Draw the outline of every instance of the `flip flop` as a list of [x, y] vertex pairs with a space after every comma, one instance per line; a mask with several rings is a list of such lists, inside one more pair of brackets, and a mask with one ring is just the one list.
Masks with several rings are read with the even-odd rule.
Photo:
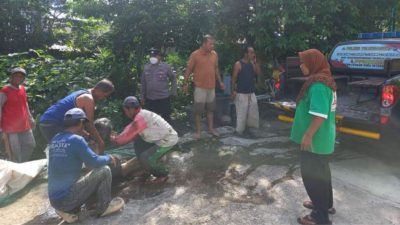
[[[312, 201], [304, 201], [303, 204], [304, 207], [310, 209], [314, 209], [314, 205], [313, 205]], [[336, 213], [336, 209], [333, 207], [328, 209], [328, 213], [333, 215], [334, 214]]]
[[220, 134], [215, 131], [214, 132], [210, 131], [208, 133], [214, 137], [218, 138], [219, 136], [220, 138]]
[[194, 139], [197, 141], [201, 139], [201, 134], [194, 133], [196, 134], [194, 134]]

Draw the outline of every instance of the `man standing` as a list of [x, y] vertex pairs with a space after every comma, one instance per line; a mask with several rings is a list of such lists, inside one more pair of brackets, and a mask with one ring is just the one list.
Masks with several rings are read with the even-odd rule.
[[26, 71], [22, 68], [15, 68], [10, 71], [9, 84], [3, 87], [0, 91], [0, 130], [4, 143], [7, 157], [10, 161], [21, 163], [29, 160], [36, 144], [32, 131], [35, 126], [35, 121], [30, 113], [25, 89], [23, 85], [22, 85], [26, 77]]
[[246, 127], [257, 128], [259, 127], [259, 114], [257, 100], [255, 94], [255, 88], [256, 76], [261, 76], [261, 70], [259, 66], [256, 61], [256, 57], [255, 52], [253, 47], [249, 46], [245, 48], [243, 58], [235, 63], [232, 75], [231, 95], [235, 102], [237, 119], [236, 126], [236, 131], [239, 135], [243, 134]]
[[169, 123], [171, 122], [170, 113], [171, 115], [171, 101], [170, 96], [176, 96], [176, 75], [172, 71], [170, 66], [166, 62], [161, 62], [161, 58], [160, 53], [157, 49], [151, 47], [150, 52], [150, 63], [146, 64], [143, 71], [141, 78], [141, 102], [144, 107], [145, 104], [147, 109], [160, 115]]
[[202, 44], [200, 48], [192, 53], [188, 61], [188, 65], [184, 75], [184, 84], [183, 89], [185, 93], [188, 93], [188, 78], [193, 72], [193, 80], [195, 88], [194, 93], [194, 108], [196, 132], [195, 138], [198, 140], [201, 136], [201, 115], [205, 110], [207, 113], [208, 127], [209, 133], [215, 136], [219, 136], [213, 126], [215, 103], [215, 94], [216, 80], [218, 80], [221, 89], [224, 91], [225, 87], [220, 75], [218, 67], [218, 58], [217, 54], [214, 50], [215, 39], [210, 35], [205, 35], [202, 40]]
[[93, 88], [86, 90], [82, 90], [76, 91], [67, 96], [56, 103], [47, 109], [41, 117], [39, 126], [44, 137], [50, 142], [54, 135], [63, 130], [62, 121], [63, 123], [63, 117], [66, 111], [75, 107], [80, 108], [84, 111], [88, 119], [86, 126], [89, 132], [91, 138], [95, 140], [98, 146], [98, 154], [102, 154], [104, 151], [104, 142], [100, 136], [94, 125], [94, 120], [95, 102], [99, 100], [103, 100], [110, 96], [114, 90], [114, 86], [110, 80], [104, 79], [96, 84]]
[[[64, 129], [61, 133], [56, 134], [49, 145], [48, 185], [48, 192], [50, 203], [56, 210], [57, 214], [63, 218], [66, 222], [71, 223], [77, 221], [81, 205], [85, 203], [91, 195], [96, 195], [97, 199], [96, 208], [96, 212], [98, 216], [105, 216], [118, 211], [124, 207], [124, 200], [119, 197], [111, 199], [111, 181], [112, 183], [111, 171], [108, 165], [115, 165], [115, 161], [113, 157], [106, 155], [100, 156], [94, 153], [85, 140], [81, 135], [83, 131], [84, 125], [88, 120], [83, 110], [79, 108], [74, 108], [66, 111], [63, 121]], [[81, 177], [81, 169], [84, 162], [86, 166], [90, 166], [94, 170]]]

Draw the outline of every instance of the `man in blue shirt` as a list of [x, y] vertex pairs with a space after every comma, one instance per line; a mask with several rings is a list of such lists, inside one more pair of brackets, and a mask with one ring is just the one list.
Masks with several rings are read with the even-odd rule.
[[[98, 216], [104, 216], [119, 211], [124, 205], [124, 199], [117, 197], [111, 200], [111, 185], [112, 179], [109, 164], [115, 164], [114, 158], [109, 155], [98, 155], [90, 148], [85, 140], [81, 135], [83, 131], [84, 125], [88, 120], [83, 110], [79, 108], [75, 108], [68, 110], [65, 114], [63, 123], [64, 125], [64, 131], [59, 133], [54, 136], [49, 145], [48, 185], [48, 192], [50, 203], [56, 210], [57, 214], [61, 216], [65, 221], [69, 223], [77, 221], [80, 208], [88, 199], [93, 194], [97, 194], [96, 212]], [[81, 169], [84, 162], [87, 167], [93, 168], [93, 170], [85, 175], [81, 177]]]
[[56, 103], [49, 107], [43, 114], [40, 119], [39, 126], [42, 134], [45, 138], [48, 143], [55, 135], [63, 130], [63, 118], [66, 111], [75, 107], [80, 108], [85, 112], [87, 117], [88, 121], [85, 125], [86, 130], [89, 132], [91, 138], [96, 142], [98, 149], [98, 154], [103, 154], [104, 150], [104, 142], [98, 133], [93, 123], [94, 121], [95, 103], [98, 101], [103, 100], [107, 98], [111, 95], [114, 90], [114, 86], [112, 82], [106, 79], [103, 79], [96, 84], [93, 88], [86, 90], [79, 90], [72, 93], [60, 100]]

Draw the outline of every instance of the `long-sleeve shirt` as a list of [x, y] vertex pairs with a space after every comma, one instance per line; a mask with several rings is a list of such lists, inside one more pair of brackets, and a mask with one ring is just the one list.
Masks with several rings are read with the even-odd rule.
[[60, 200], [69, 194], [71, 188], [81, 176], [81, 171], [83, 163], [90, 167], [97, 168], [108, 164], [112, 161], [109, 155], [100, 156], [96, 154], [88, 145], [82, 136], [68, 132], [63, 132], [56, 135], [52, 140], [49, 146], [48, 184], [48, 192], [50, 200]]
[[111, 140], [117, 144], [125, 144], [129, 142], [134, 140], [138, 135], [146, 142], [150, 143], [154, 143], [161, 147], [170, 147], [176, 144], [178, 140], [178, 136], [176, 131], [163, 118], [157, 114], [147, 110], [141, 109], [141, 111], [136, 115], [131, 123], [126, 126], [121, 134], [120, 134]]
[[141, 76], [141, 97], [147, 99], [153, 100], [162, 99], [166, 98], [172, 95], [176, 96], [176, 91], [177, 87], [176, 76], [169, 65], [165, 62], [161, 62], [157, 64], [145, 64], [143, 72]]

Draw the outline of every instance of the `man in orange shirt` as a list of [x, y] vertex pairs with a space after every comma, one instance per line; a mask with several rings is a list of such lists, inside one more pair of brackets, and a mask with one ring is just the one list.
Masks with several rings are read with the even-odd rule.
[[218, 80], [221, 89], [224, 91], [225, 87], [220, 75], [218, 67], [218, 58], [217, 54], [214, 50], [215, 39], [210, 35], [205, 35], [202, 40], [202, 44], [200, 48], [192, 53], [189, 59], [187, 68], [184, 77], [184, 84], [183, 89], [186, 94], [188, 93], [188, 78], [193, 72], [194, 94], [194, 107], [196, 131], [195, 138], [198, 140], [201, 136], [201, 117], [202, 113], [207, 112], [208, 128], [210, 134], [218, 137], [220, 135], [214, 130], [213, 125], [215, 105], [215, 94], [216, 80]]

